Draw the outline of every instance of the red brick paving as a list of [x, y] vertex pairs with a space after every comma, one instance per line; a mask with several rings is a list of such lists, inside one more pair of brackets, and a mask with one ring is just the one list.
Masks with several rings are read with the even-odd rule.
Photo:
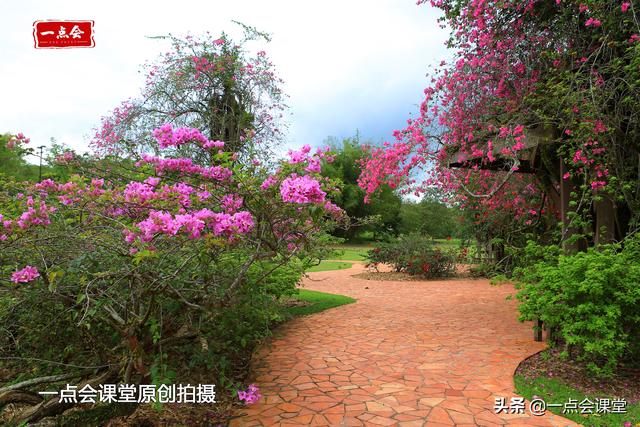
[[415, 282], [373, 281], [350, 277], [364, 269], [357, 262], [352, 269], [312, 273], [305, 283], [306, 288], [355, 297], [358, 302], [313, 315], [295, 319], [279, 328], [275, 338], [254, 355], [253, 378], [264, 396], [260, 403], [244, 408], [232, 422], [232, 426], [310, 425], [329, 426], [575, 426], [573, 422], [549, 413], [542, 417], [525, 414], [495, 414], [493, 409], [495, 396], [514, 397], [513, 373], [521, 360], [546, 346], [533, 340], [531, 325], [517, 322], [516, 302], [504, 300], [514, 290], [510, 285], [492, 286], [485, 280], [454, 280]]

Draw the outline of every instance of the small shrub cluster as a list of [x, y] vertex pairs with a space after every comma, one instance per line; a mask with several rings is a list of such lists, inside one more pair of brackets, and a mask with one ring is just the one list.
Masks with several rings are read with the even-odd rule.
[[514, 270], [514, 278], [518, 280], [521, 320], [541, 319], [547, 327], [557, 332], [556, 337], [564, 347], [564, 355], [585, 363], [591, 372], [600, 375], [611, 375], [620, 364], [640, 359], [640, 286], [640, 235], [636, 234], [621, 244], [602, 246], [571, 255], [562, 255], [558, 247], [542, 247], [530, 243], [525, 252], [531, 265]]
[[387, 264], [392, 266], [398, 272], [405, 272], [411, 275], [420, 276], [427, 278], [436, 278], [450, 276], [455, 270], [457, 256], [453, 251], [447, 250], [446, 251], [434, 245], [431, 239], [423, 236], [413, 235], [409, 235], [392, 242], [380, 244], [368, 252], [367, 257], [371, 264]]

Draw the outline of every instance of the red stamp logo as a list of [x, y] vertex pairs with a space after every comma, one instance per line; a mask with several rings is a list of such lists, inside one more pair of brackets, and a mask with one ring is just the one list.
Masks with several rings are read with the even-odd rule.
[[43, 20], [34, 22], [33, 27], [34, 42], [35, 48], [64, 48], [91, 47], [95, 47], [94, 34], [94, 21], [90, 20], [84, 21], [58, 20]]

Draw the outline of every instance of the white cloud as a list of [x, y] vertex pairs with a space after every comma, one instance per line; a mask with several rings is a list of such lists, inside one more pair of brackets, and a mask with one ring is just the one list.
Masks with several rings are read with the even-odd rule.
[[[108, 2], [27, 0], [0, 5], [3, 18], [3, 38], [0, 43], [3, 59], [0, 65], [0, 132], [23, 132], [32, 138], [34, 145], [47, 144], [51, 136], [82, 151], [87, 149], [85, 138], [103, 115], [125, 99], [137, 95], [144, 79], [138, 72], [142, 63], [153, 59], [168, 46], [164, 42], [147, 38], [154, 35], [225, 31], [235, 35], [240, 30], [230, 21], [237, 20], [273, 34], [273, 42], [266, 47], [285, 83], [292, 114], [290, 121], [290, 140], [292, 145], [317, 144], [327, 135], [346, 136], [359, 128], [363, 135], [376, 139], [390, 138], [392, 129], [403, 126], [408, 115], [420, 101], [428, 66], [437, 63], [446, 53], [443, 44], [447, 34], [436, 22], [438, 12], [426, 6], [416, 6], [414, 0], [327, 0], [319, 2], [301, 1], [191, 1], [170, 2], [117, 0]], [[96, 47], [92, 49], [34, 50], [31, 30], [33, 21], [40, 19], [94, 19]]]

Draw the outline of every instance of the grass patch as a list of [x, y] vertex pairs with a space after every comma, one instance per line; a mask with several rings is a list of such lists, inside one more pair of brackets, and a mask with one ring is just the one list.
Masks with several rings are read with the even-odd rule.
[[352, 263], [347, 262], [333, 261], [329, 261], [323, 260], [319, 264], [308, 269], [307, 272], [316, 272], [325, 271], [338, 270], [347, 269], [351, 267]]
[[434, 245], [439, 246], [445, 248], [456, 247], [454, 248], [460, 247], [461, 241], [462, 240], [455, 238], [451, 238], [453, 239], [433, 239], [433, 241]]
[[365, 261], [367, 252], [372, 248], [371, 246], [349, 245], [342, 245], [340, 246], [333, 247], [335, 254], [331, 257], [336, 260], [359, 261]]
[[287, 307], [286, 310], [290, 315], [294, 316], [309, 315], [346, 304], [354, 303], [357, 300], [346, 296], [326, 293], [304, 289], [300, 289], [298, 295], [294, 298], [310, 303], [310, 305], [304, 306], [297, 306]]
[[[597, 399], [613, 399], [613, 396], [597, 395], [587, 395], [569, 386], [560, 380], [554, 378], [540, 377], [529, 379], [521, 375], [516, 375], [514, 379], [517, 393], [531, 400], [534, 395], [542, 399], [548, 404], [550, 403], [555, 404], [559, 403], [563, 405], [571, 399], [577, 400], [579, 409], [582, 401], [587, 398], [592, 402], [596, 403]], [[598, 414], [563, 413], [563, 407], [547, 407], [547, 410], [561, 416], [586, 426], [602, 427], [623, 426], [625, 422], [630, 422], [633, 427], [640, 422], [640, 403], [637, 402], [632, 404], [628, 402], [626, 407], [627, 413], [623, 414], [612, 414], [608, 413]]]
[[[346, 244], [333, 246], [334, 254], [329, 257], [333, 260], [354, 261], [367, 262], [367, 252], [375, 247], [376, 243], [372, 243], [370, 244]], [[443, 250], [458, 250], [461, 246], [461, 239], [455, 238], [450, 240], [444, 239], [433, 239], [433, 245]], [[477, 251], [476, 247], [473, 245], [468, 248], [468, 259], [472, 259], [475, 255]]]

